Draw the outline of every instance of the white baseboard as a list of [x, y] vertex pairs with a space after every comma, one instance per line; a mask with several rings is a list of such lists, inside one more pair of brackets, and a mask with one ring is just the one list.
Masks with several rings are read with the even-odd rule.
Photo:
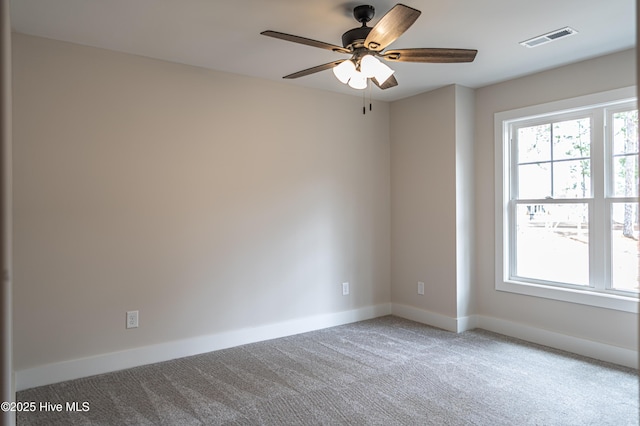
[[35, 387], [124, 369], [223, 349], [227, 348], [306, 332], [346, 324], [391, 314], [391, 304], [386, 303], [342, 312], [325, 314], [251, 328], [236, 330], [210, 335], [169, 342], [84, 358], [54, 363], [16, 371], [15, 376], [16, 391], [19, 391]]
[[477, 317], [478, 327], [490, 331], [516, 338], [596, 359], [636, 369], [639, 368], [638, 351], [560, 333], [533, 327], [523, 324], [491, 317], [478, 315]]
[[472, 329], [477, 327], [474, 316], [455, 318], [410, 306], [401, 304], [393, 303], [391, 308], [392, 314], [400, 317], [418, 322], [449, 331], [457, 333]]
[[204, 353], [227, 348], [355, 322], [391, 314], [456, 333], [479, 328], [516, 338], [620, 365], [638, 369], [638, 352], [636, 351], [533, 327], [515, 322], [479, 315], [455, 318], [405, 305], [388, 303], [346, 311], [315, 316], [251, 328], [230, 331], [216, 334], [169, 342], [90, 357], [54, 363], [16, 371], [14, 383], [17, 391], [73, 379], [111, 372], [133, 367]]
[[453, 332], [461, 332], [477, 328], [483, 329], [508, 336], [600, 360], [632, 368], [639, 369], [638, 351], [607, 344], [534, 327], [519, 323], [482, 315], [472, 315], [467, 317], [455, 318], [446, 316], [406, 305], [392, 304], [392, 314], [404, 318]]

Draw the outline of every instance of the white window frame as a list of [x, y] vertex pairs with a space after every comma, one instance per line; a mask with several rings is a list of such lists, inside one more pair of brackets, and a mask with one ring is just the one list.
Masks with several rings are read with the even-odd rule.
[[[568, 116], [583, 115], [594, 108], [603, 107], [614, 109], [618, 106], [637, 101], [636, 87], [633, 86], [610, 91], [496, 113], [494, 117], [495, 145], [495, 192], [496, 196], [495, 237], [495, 262], [496, 290], [563, 301], [635, 313], [639, 312], [639, 300], [637, 296], [593, 289], [576, 288], [571, 286], [559, 286], [531, 280], [519, 281], [510, 278], [510, 249], [512, 245], [508, 210], [510, 206], [511, 193], [510, 182], [512, 165], [510, 129], [512, 124], [538, 120], [546, 116], [557, 116], [563, 114]], [[593, 135], [605, 126], [598, 117], [592, 117], [592, 150], [601, 148], [605, 135]], [[610, 166], [605, 164], [610, 157], [607, 152], [604, 156], [592, 156], [592, 177]], [[604, 199], [596, 197], [586, 200], [587, 203], [610, 203], [609, 192], [602, 189], [600, 193], [605, 193]], [[592, 243], [590, 256], [603, 256], [602, 249]], [[601, 235], [595, 236], [601, 241], [609, 241], [606, 234], [611, 230], [600, 230]], [[591, 191], [600, 191], [594, 187], [592, 180]], [[593, 271], [589, 273], [602, 273], [602, 271]], [[555, 198], [554, 202], [563, 201]], [[598, 221], [602, 219], [592, 218]]]

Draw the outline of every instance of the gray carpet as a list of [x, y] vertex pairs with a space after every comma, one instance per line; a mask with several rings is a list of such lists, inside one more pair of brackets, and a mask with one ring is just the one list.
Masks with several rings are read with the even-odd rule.
[[454, 334], [388, 315], [380, 318], [200, 355], [18, 392], [18, 400], [59, 403], [88, 401], [89, 410], [85, 412], [53, 412], [17, 413], [18, 425], [400, 425], [638, 425], [638, 375], [636, 370], [619, 367], [479, 330]]

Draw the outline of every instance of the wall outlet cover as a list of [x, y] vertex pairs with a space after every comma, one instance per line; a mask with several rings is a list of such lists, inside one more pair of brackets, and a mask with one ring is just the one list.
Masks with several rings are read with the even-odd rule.
[[344, 296], [349, 295], [349, 284], [348, 282], [344, 282], [343, 284], [342, 282], [342, 292]]
[[126, 328], [128, 329], [133, 328], [137, 328], [139, 325], [138, 319], [139, 313], [139, 311], [135, 310], [137, 311], [127, 311], [126, 316]]

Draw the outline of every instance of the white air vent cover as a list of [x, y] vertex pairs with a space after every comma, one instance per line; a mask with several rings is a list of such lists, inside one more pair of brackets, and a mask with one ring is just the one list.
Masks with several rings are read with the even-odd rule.
[[566, 27], [559, 29], [540, 36], [535, 37], [525, 41], [519, 43], [526, 47], [530, 48], [538, 46], [569, 36], [573, 35], [577, 33], [577, 31], [569, 27]]

